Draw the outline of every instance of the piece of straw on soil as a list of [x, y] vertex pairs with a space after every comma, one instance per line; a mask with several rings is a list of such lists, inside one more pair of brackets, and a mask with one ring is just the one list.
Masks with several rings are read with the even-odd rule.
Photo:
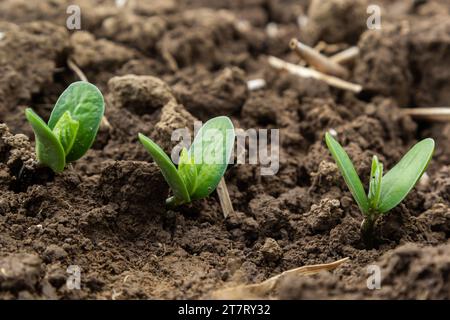
[[225, 179], [222, 177], [216, 189], [218, 194], [220, 203], [225, 220], [229, 215], [233, 213], [234, 211], [232, 204], [226, 184]]
[[72, 59], [68, 59], [67, 62], [68, 67], [74, 72], [81, 81], [89, 82], [87, 78], [84, 73]]
[[329, 85], [341, 89], [351, 91], [355, 93], [360, 93], [362, 90], [362, 86], [358, 84], [352, 83], [336, 77], [325, 74], [316, 70], [296, 65], [285, 61], [273, 56], [269, 56], [268, 59], [269, 64], [274, 68], [278, 70], [284, 70], [294, 75], [305, 78], [312, 78], [326, 82]]
[[[67, 61], [67, 64], [70, 69], [74, 72], [81, 81], [89, 82], [85, 74], [84, 73], [73, 60], [69, 58]], [[108, 129], [110, 131], [112, 131], [112, 127], [107, 118], [105, 117], [107, 116], [103, 116], [101, 122], [101, 126]]]
[[342, 44], [331, 44], [324, 41], [320, 41], [312, 48], [318, 52], [322, 53], [323, 54], [326, 52], [337, 52], [342, 49]]
[[349, 73], [345, 68], [319, 52], [294, 38], [290, 42], [290, 48], [309, 64], [317, 70], [323, 73], [334, 76], [342, 78], [347, 78]]
[[324, 271], [331, 271], [350, 259], [347, 257], [331, 263], [305, 266], [285, 271], [260, 283], [247, 285], [242, 285], [234, 287], [217, 290], [212, 293], [212, 298], [217, 299], [258, 299], [272, 297], [276, 292], [277, 287], [284, 278], [289, 277], [299, 277], [311, 275]]
[[329, 57], [331, 61], [341, 65], [345, 65], [350, 63], [354, 61], [357, 57], [358, 56], [360, 51], [358, 47], [354, 46], [348, 48]]
[[439, 107], [437, 108], [402, 108], [401, 110], [403, 114], [408, 115], [415, 119], [433, 122], [450, 122], [450, 107]]

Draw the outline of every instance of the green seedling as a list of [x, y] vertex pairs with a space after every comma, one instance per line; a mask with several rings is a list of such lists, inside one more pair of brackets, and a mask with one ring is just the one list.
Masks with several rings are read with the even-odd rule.
[[225, 172], [230, 158], [234, 143], [235, 137], [234, 127], [230, 119], [224, 116], [220, 116], [209, 120], [203, 125], [195, 137], [193, 142], [189, 149], [183, 148], [181, 152], [177, 169], [164, 151], [154, 142], [149, 138], [139, 133], [139, 140], [152, 157], [155, 162], [159, 167], [164, 177], [174, 194], [165, 201], [169, 207], [173, 207], [209, 196], [216, 188]]
[[395, 207], [405, 198], [415, 185], [425, 171], [432, 157], [435, 144], [433, 139], [429, 138], [423, 140], [419, 142], [410, 149], [396, 165], [383, 176], [383, 165], [379, 161], [377, 157], [373, 155], [369, 188], [368, 194], [366, 195], [363, 185], [348, 155], [339, 143], [327, 132], [325, 138], [328, 147], [349, 189], [365, 218], [361, 226], [363, 237], [367, 243], [371, 243], [372, 235], [375, 222], [382, 214], [385, 214]]
[[25, 112], [27, 119], [31, 125], [35, 135], [36, 147], [36, 156], [39, 163], [50, 168], [55, 172], [61, 172], [64, 170], [66, 163], [75, 161], [82, 157], [92, 145], [94, 141], [102, 118], [104, 113], [104, 102], [102, 94], [97, 87], [87, 82], [80, 81], [71, 84], [61, 95], [57, 101], [54, 107], [47, 125], [32, 109], [27, 108]]

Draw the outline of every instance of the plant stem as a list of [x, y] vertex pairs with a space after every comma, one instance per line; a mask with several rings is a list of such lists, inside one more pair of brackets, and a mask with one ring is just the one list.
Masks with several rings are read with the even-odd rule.
[[225, 184], [225, 179], [222, 177], [216, 189], [218, 194], [220, 203], [225, 220], [229, 215], [233, 213], [234, 211], [229, 194], [226, 183]]
[[73, 60], [69, 58], [67, 61], [67, 64], [70, 69], [75, 73], [80, 80], [87, 82], [89, 82], [87, 78], [84, 73]]
[[184, 203], [184, 201], [175, 197], [176, 196], [172, 196], [166, 199], [166, 204], [167, 208], [172, 209], [173, 209], [178, 206]]
[[374, 229], [375, 223], [378, 218], [379, 214], [371, 212], [366, 216], [361, 225], [361, 232], [362, 238], [364, 242], [368, 248], [372, 248], [373, 246], [374, 234]]

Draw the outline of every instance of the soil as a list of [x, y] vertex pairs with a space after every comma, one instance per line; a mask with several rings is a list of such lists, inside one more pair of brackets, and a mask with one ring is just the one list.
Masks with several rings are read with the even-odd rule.
[[[272, 294], [272, 298], [295, 299], [334, 298], [382, 299], [450, 299], [450, 124], [417, 122], [399, 112], [401, 107], [430, 107], [450, 104], [450, 6], [447, 1], [431, 0], [417, 6], [414, 1], [374, 1], [382, 7], [382, 30], [368, 30], [365, 26], [367, 1], [306, 1], [291, 0], [219, 1], [191, 0], [131, 1], [120, 9], [113, 0], [56, 0], [48, 1], [4, 0], [0, 2], [0, 220], [0, 299], [207, 299], [216, 290], [242, 284], [257, 283], [292, 268], [351, 258], [335, 270], [306, 277], [287, 278]], [[136, 139], [138, 131], [150, 136], [169, 153], [173, 144], [169, 138], [174, 129], [193, 126], [195, 119], [205, 120], [218, 115], [230, 115], [236, 128], [280, 128], [280, 170], [275, 176], [262, 176], [258, 165], [232, 165], [225, 175], [235, 213], [224, 220], [217, 195], [169, 211], [164, 206], [169, 190], [159, 170]], [[76, 62], [90, 80], [100, 88], [106, 99], [106, 116], [112, 127], [102, 126], [92, 150], [59, 175], [37, 165], [34, 153], [34, 136], [23, 114], [28, 105], [47, 120], [58, 95], [78, 77], [66, 66], [69, 58]], [[434, 137], [437, 148], [427, 173], [407, 198], [375, 225], [375, 247], [366, 247], [360, 236], [361, 215], [325, 145], [323, 133], [333, 128], [367, 186], [372, 154], [377, 156], [390, 169], [413, 144], [425, 137]], [[266, 55], [274, 55], [295, 63], [299, 61], [287, 46], [292, 36], [314, 45], [324, 40], [326, 55], [356, 44], [362, 52], [351, 66], [350, 80], [362, 84], [365, 90], [359, 95], [334, 89], [317, 80], [305, 79], [273, 70], [267, 62]], [[82, 31], [68, 31], [65, 23], [68, 4], [79, 4], [82, 12]], [[367, 289], [368, 265], [381, 267], [381, 290]], [[70, 290], [66, 285], [71, 264], [81, 267], [81, 290]], [[258, 90], [248, 91], [247, 80], [265, 78], [266, 86]]]

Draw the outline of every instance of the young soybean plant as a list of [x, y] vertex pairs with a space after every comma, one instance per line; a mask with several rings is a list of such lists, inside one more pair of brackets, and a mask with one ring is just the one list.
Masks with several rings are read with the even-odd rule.
[[209, 196], [216, 188], [224, 174], [226, 170], [234, 144], [235, 136], [234, 126], [229, 118], [225, 116], [221, 116], [209, 120], [203, 125], [195, 137], [193, 142], [189, 149], [183, 148], [180, 155], [178, 167], [177, 169], [171, 160], [161, 148], [154, 142], [146, 136], [139, 134], [139, 139], [145, 148], [159, 167], [165, 179], [173, 192], [173, 196], [169, 197], [165, 202], [169, 207], [173, 207]]
[[367, 244], [372, 244], [372, 234], [375, 222], [381, 215], [386, 213], [395, 207], [405, 198], [415, 185], [425, 171], [432, 157], [435, 144], [433, 139], [429, 138], [423, 140], [419, 142], [410, 149], [396, 165], [383, 176], [383, 165], [379, 161], [377, 157], [373, 155], [368, 196], [366, 194], [361, 181], [348, 155], [339, 143], [327, 132], [325, 136], [326, 143], [349, 189], [357, 203], [361, 211], [365, 217], [361, 227], [363, 237]]
[[50, 168], [55, 172], [61, 172], [64, 170], [66, 163], [75, 161], [82, 157], [92, 145], [94, 141], [102, 118], [104, 113], [104, 102], [102, 94], [97, 87], [87, 82], [79, 81], [71, 84], [61, 95], [57, 101], [52, 111], [48, 124], [46, 124], [32, 109], [27, 108], [25, 112], [27, 119], [31, 125], [35, 135], [36, 145], [36, 155], [39, 163]]

